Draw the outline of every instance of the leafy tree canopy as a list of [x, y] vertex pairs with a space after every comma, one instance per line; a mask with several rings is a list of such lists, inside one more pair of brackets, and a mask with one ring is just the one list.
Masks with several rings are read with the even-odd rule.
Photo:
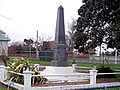
[[24, 45], [29, 46], [33, 44], [35, 42], [31, 39], [27, 39], [29, 40], [25, 39], [24, 40]]
[[83, 5], [78, 9], [78, 13], [79, 17], [77, 20], [77, 24], [76, 33], [74, 34], [75, 44], [76, 44], [75, 47], [77, 50], [78, 48], [81, 53], [84, 50], [91, 48], [94, 48], [98, 46], [101, 46], [102, 43], [106, 43], [107, 44], [107, 48], [115, 48], [119, 49], [120, 47], [120, 14], [120, 0], [83, 0]]

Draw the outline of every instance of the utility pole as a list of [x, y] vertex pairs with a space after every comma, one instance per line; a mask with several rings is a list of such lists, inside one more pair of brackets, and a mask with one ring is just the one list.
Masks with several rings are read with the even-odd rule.
[[39, 59], [39, 55], [38, 48], [38, 29], [37, 31], [37, 35], [36, 39], [37, 37], [36, 42], [36, 58]]

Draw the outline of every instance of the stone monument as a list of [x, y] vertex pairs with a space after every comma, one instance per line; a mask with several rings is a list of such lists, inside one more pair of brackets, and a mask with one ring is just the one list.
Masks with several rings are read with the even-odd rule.
[[53, 59], [51, 63], [52, 66], [68, 66], [68, 63], [66, 57], [66, 47], [67, 47], [65, 39], [65, 35], [64, 20], [64, 10], [62, 6], [59, 6], [57, 13], [57, 17], [56, 26], [55, 38], [53, 47], [54, 49], [54, 54]]
[[[54, 56], [52, 62], [51, 60], [51, 65], [53, 66], [45, 66], [45, 67], [44, 71], [41, 71], [40, 74], [43, 75], [47, 75], [49, 76], [44, 76], [50, 81], [64, 81], [69, 80], [67, 81], [71, 80], [70, 81], [74, 80], [78, 80], [80, 79], [81, 81], [81, 78], [76, 76], [76, 77], [71, 76], [71, 77], [62, 76], [61, 78], [61, 75], [77, 75], [79, 74], [75, 72], [75, 67], [68, 66], [68, 63], [66, 57], [66, 47], [67, 47], [65, 39], [65, 35], [64, 22], [64, 10], [62, 6], [59, 6], [57, 14], [56, 29], [55, 36], [54, 47], [53, 45], [54, 49]], [[52, 77], [48, 75], [53, 75], [53, 77]]]

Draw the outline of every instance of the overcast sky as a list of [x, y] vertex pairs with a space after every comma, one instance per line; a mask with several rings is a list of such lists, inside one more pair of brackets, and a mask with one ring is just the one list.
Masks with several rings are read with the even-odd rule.
[[[67, 30], [67, 23], [70, 23], [72, 18], [76, 18], [78, 17], [77, 12], [79, 8], [82, 4], [82, 0], [0, 0], [0, 29], [4, 31], [8, 35], [12, 42], [13, 41], [22, 41], [25, 39], [34, 38], [35, 40], [36, 36], [36, 32], [38, 29], [39, 33], [39, 36], [52, 36], [54, 40], [54, 38], [56, 23], [57, 11], [57, 9], [61, 4], [64, 8], [65, 24], [66, 32]], [[5, 17], [7, 18], [2, 18]]]

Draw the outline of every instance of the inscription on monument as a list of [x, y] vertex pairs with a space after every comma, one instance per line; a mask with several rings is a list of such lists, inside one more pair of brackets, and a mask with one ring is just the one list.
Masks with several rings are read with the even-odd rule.
[[58, 49], [58, 59], [61, 60], [65, 60], [66, 56], [66, 53], [65, 55], [66, 51], [65, 49]]

